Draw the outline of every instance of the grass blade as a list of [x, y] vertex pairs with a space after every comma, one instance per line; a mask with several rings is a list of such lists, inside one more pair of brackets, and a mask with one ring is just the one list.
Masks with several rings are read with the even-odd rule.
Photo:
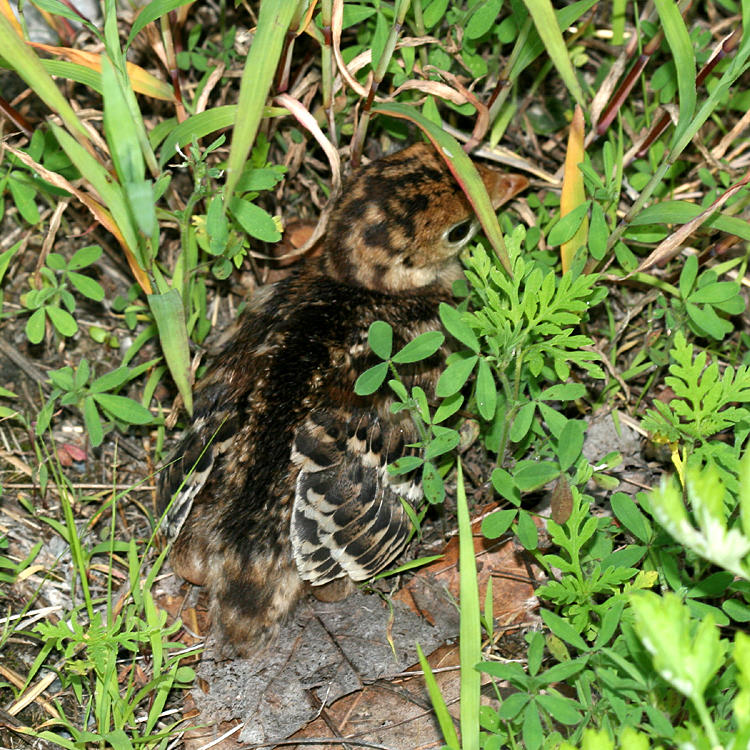
[[696, 74], [695, 56], [689, 34], [680, 13], [678, 4], [671, 0], [655, 0], [655, 5], [661, 21], [666, 40], [673, 55], [677, 78], [679, 97], [679, 118], [673, 138], [673, 143], [677, 143], [690, 126], [696, 106], [697, 95], [695, 82]]
[[555, 12], [549, 0], [524, 0], [540, 37], [550, 58], [570, 93], [578, 104], [583, 107], [586, 101], [570, 59], [566, 45], [557, 23]]
[[460, 660], [460, 718], [462, 750], [479, 750], [480, 745], [479, 728], [479, 719], [481, 676], [475, 667], [481, 660], [481, 639], [480, 610], [475, 553], [471, 523], [463, 479], [462, 465], [459, 458], [457, 465], [457, 518], [459, 534], [460, 604], [460, 640], [459, 644]]
[[293, 16], [298, 4], [297, 0], [263, 0], [260, 8], [256, 33], [247, 58], [242, 77], [238, 105], [238, 116], [235, 123], [229, 158], [227, 162], [227, 176], [225, 193], [228, 198], [233, 192], [256, 136], [265, 105], [282, 50], [285, 37]]
[[442, 733], [447, 746], [452, 750], [460, 750], [460, 745], [454, 724], [429, 663], [424, 655], [420, 645], [417, 642], [416, 646], [421, 667], [424, 673], [427, 690]]
[[192, 416], [193, 404], [190, 374], [190, 360], [188, 340], [182, 299], [177, 289], [171, 289], [163, 294], [152, 294], [148, 296], [148, 302], [156, 323], [161, 345], [169, 370], [182, 398], [186, 411]]

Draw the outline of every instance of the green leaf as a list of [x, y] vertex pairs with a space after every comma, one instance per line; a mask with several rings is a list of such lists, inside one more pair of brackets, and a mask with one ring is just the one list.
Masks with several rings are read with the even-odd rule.
[[424, 463], [422, 458], [419, 456], [402, 456], [390, 465], [389, 469], [393, 474], [398, 475], [408, 473], [419, 467]]
[[95, 403], [93, 397], [89, 396], [84, 399], [83, 410], [84, 422], [90, 443], [92, 447], [98, 447], [103, 441], [104, 434], [99, 413]]
[[95, 379], [89, 388], [92, 393], [100, 393], [117, 389], [131, 378], [131, 371], [126, 367], [119, 367]]
[[[23, 176], [16, 172], [12, 172], [8, 183], [8, 187], [15, 203], [16, 207], [24, 220], [31, 225], [36, 225], [40, 220], [40, 215], [35, 200], [37, 193], [36, 187], [26, 182]], [[22, 176], [22, 180], [17, 178]]]
[[1, 253], [0, 254], [0, 283], [1, 283], [11, 260], [23, 244], [23, 240], [20, 240], [7, 250]]
[[573, 627], [569, 621], [550, 611], [542, 609], [540, 612], [542, 619], [552, 633], [562, 640], [580, 650], [584, 651], [588, 650], [588, 646], [581, 636]]
[[439, 310], [440, 317], [443, 324], [448, 332], [461, 343], [465, 345], [475, 353], [479, 353], [480, 349], [480, 344], [472, 328], [464, 321], [460, 312], [453, 307], [445, 303], [440, 303]]
[[690, 254], [687, 258], [680, 275], [679, 284], [680, 295], [683, 299], [687, 299], [695, 283], [698, 272], [698, 260], [696, 254]]
[[432, 504], [438, 504], [443, 502], [445, 495], [445, 491], [443, 481], [434, 465], [428, 461], [423, 464], [422, 481], [423, 492], [426, 499]]
[[444, 342], [445, 338], [443, 333], [438, 331], [429, 331], [420, 335], [406, 345], [392, 357], [394, 363], [411, 363], [423, 360], [428, 358], [438, 351]]
[[503, 0], [487, 0], [475, 8], [465, 25], [464, 34], [464, 38], [471, 40], [477, 39], [487, 33], [493, 26], [494, 22], [498, 15], [503, 4]]
[[538, 531], [531, 514], [525, 511], [518, 512], [518, 520], [516, 530], [519, 540], [525, 549], [530, 550], [535, 550], [538, 545]]
[[433, 424], [439, 424], [457, 412], [463, 404], [464, 398], [459, 392], [449, 397], [443, 399], [435, 412], [433, 416]]
[[356, 394], [362, 396], [369, 395], [377, 391], [384, 381], [388, 373], [388, 362], [382, 362], [378, 364], [362, 373], [356, 380], [354, 388]]
[[47, 313], [56, 330], [62, 335], [68, 337], [73, 336], [78, 330], [78, 326], [73, 316], [64, 309], [52, 306], [45, 307]]
[[44, 336], [46, 315], [45, 308], [38, 308], [28, 319], [25, 328], [25, 332], [28, 339], [32, 344], [39, 344], [42, 340]]
[[106, 393], [96, 393], [91, 396], [102, 408], [118, 419], [127, 423], [140, 425], [152, 423], [153, 419], [151, 412], [139, 403], [127, 397]]
[[436, 396], [443, 398], [453, 396], [463, 387], [470, 376], [479, 358], [476, 354], [464, 359], [458, 359], [451, 363], [441, 374], [436, 387]]
[[597, 260], [601, 260], [605, 257], [610, 232], [608, 227], [603, 209], [599, 203], [593, 202], [592, 206], [588, 240], [588, 247], [592, 257]]
[[457, 447], [460, 441], [460, 437], [457, 430], [449, 429], [445, 429], [440, 431], [428, 444], [424, 454], [425, 460], [430, 460], [451, 451]]
[[502, 497], [517, 506], [520, 505], [520, 494], [510, 474], [502, 468], [497, 468], [492, 472], [491, 481], [494, 488]]
[[560, 469], [556, 464], [546, 461], [522, 461], [517, 464], [516, 470], [513, 476], [515, 483], [521, 491], [530, 491], [538, 489], [544, 486], [557, 477], [560, 473]]
[[550, 715], [554, 720], [566, 725], [574, 725], [581, 721], [583, 715], [575, 708], [580, 705], [572, 699], [550, 693], [542, 693], [537, 696], [536, 700]]
[[497, 394], [496, 387], [493, 375], [489, 365], [485, 358], [480, 358], [478, 366], [475, 396], [480, 415], [484, 420], [488, 421], [492, 420], [495, 414], [497, 403]]
[[483, 519], [481, 529], [484, 536], [490, 539], [495, 539], [505, 534], [510, 527], [518, 512], [516, 509], [510, 509], [498, 510]]
[[583, 384], [577, 383], [561, 383], [545, 388], [537, 398], [541, 401], [552, 401], [556, 400], [563, 401], [572, 401], [583, 397], [586, 393], [586, 388]]
[[646, 518], [630, 497], [624, 493], [620, 492], [615, 492], [611, 498], [611, 506], [615, 516], [621, 524], [641, 542], [645, 544], [649, 542], [653, 533], [651, 526]]
[[89, 277], [74, 271], [68, 271], [67, 276], [75, 288], [82, 294], [89, 299], [98, 302], [103, 301], [105, 294], [103, 287], [95, 280]]
[[536, 406], [535, 401], [529, 401], [520, 408], [514, 419], [510, 430], [509, 437], [512, 442], [519, 442], [525, 438], [531, 426]]
[[251, 236], [265, 242], [277, 242], [281, 239], [281, 235], [275, 222], [268, 212], [255, 204], [245, 199], [234, 197], [228, 205], [231, 213], [243, 229]]
[[553, 247], [560, 245], [569, 240], [575, 235], [588, 211], [590, 204], [590, 200], [578, 206], [559, 220], [550, 231], [547, 240], [548, 244]]
[[97, 245], [82, 247], [74, 253], [67, 265], [67, 270], [79, 270], [96, 262], [101, 256], [103, 251], [101, 247]]
[[739, 295], [739, 286], [734, 282], [713, 282], [699, 288], [689, 295], [688, 300], [694, 304], [708, 304], [715, 305], [729, 300]]
[[382, 321], [374, 321], [370, 326], [368, 330], [368, 343], [373, 352], [379, 357], [384, 360], [388, 360], [392, 352], [392, 347], [393, 331], [389, 324]]
[[581, 421], [575, 420], [568, 420], [562, 430], [558, 441], [557, 450], [558, 458], [560, 462], [560, 468], [564, 471], [570, 467], [577, 459], [581, 454], [584, 440], [585, 426]]

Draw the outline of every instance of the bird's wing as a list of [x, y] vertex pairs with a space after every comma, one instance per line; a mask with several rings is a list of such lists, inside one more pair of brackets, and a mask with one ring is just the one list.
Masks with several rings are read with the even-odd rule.
[[414, 481], [391, 477], [386, 465], [405, 453], [408, 437], [401, 426], [381, 420], [376, 413], [368, 411], [353, 414], [340, 410], [312, 411], [296, 433], [292, 450], [292, 460], [299, 468], [291, 524], [292, 549], [300, 576], [314, 585], [321, 585], [346, 574], [356, 581], [369, 579], [395, 558], [403, 548], [409, 536], [411, 524], [400, 497], [415, 502], [421, 495], [421, 488]]
[[223, 408], [210, 410], [196, 417], [173, 453], [170, 461], [162, 470], [159, 477], [157, 506], [160, 514], [167, 510], [161, 527], [169, 539], [176, 539], [192, 508], [194, 500], [206, 483], [217, 460], [227, 449], [235, 437], [238, 427], [236, 409], [225, 403]]

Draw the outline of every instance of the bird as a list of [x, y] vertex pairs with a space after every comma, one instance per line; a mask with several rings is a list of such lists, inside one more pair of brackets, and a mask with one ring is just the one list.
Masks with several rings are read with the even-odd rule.
[[[346, 576], [356, 582], [367, 580], [390, 564], [405, 547], [412, 527], [401, 498], [414, 506], [423, 498], [418, 477], [388, 473], [388, 463], [415, 452], [416, 430], [407, 412], [391, 413], [392, 395], [386, 385], [369, 397], [354, 394], [357, 376], [379, 361], [368, 347], [368, 328], [376, 320], [392, 326], [394, 347], [400, 347], [424, 331], [440, 330], [439, 305], [452, 299], [452, 283], [463, 275], [458, 256], [477, 230], [471, 207], [442, 157], [425, 141], [371, 162], [353, 173], [332, 211], [320, 255], [303, 263], [285, 279], [256, 289], [239, 319], [236, 332], [208, 366], [195, 391], [193, 416], [158, 481], [157, 508], [169, 541], [171, 566], [180, 577], [209, 590], [211, 619], [231, 649], [248, 656], [270, 641], [309, 586], [320, 586]], [[495, 208], [528, 186], [526, 177], [476, 165]], [[431, 397], [445, 352], [399, 371], [407, 387], [420, 386]]]

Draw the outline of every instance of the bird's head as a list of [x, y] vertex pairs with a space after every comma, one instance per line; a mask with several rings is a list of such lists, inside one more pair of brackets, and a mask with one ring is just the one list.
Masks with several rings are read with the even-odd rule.
[[[448, 288], [460, 275], [459, 253], [475, 234], [478, 225], [469, 202], [443, 160], [428, 143], [419, 143], [371, 163], [354, 174], [345, 187], [328, 225], [324, 263], [328, 273], [339, 280], [384, 292], [402, 292], [438, 284]], [[509, 200], [528, 185], [528, 180], [521, 175], [504, 173], [477, 163], [477, 167], [495, 208]]]

